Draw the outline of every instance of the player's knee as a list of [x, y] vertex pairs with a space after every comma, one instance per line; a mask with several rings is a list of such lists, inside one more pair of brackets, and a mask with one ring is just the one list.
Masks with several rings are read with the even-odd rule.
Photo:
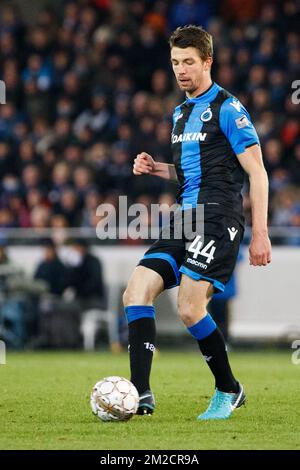
[[128, 283], [127, 287], [123, 295], [123, 301], [124, 307], [132, 305], [152, 305], [157, 296], [162, 292], [164, 287], [162, 278], [159, 274], [149, 269], [142, 266], [138, 266], [132, 276]]
[[135, 286], [127, 286], [127, 287], [123, 294], [123, 303], [124, 307], [132, 305], [152, 305], [153, 301], [153, 297], [151, 293], [150, 289], [145, 288], [143, 289], [139, 288], [139, 289]]
[[178, 298], [178, 308], [179, 316], [182, 322], [188, 327], [193, 325], [199, 321], [206, 316], [207, 312], [206, 305], [206, 301], [202, 304], [196, 304], [192, 302], [187, 299], [182, 299]]
[[135, 304], [134, 303], [135, 297], [133, 292], [132, 291], [128, 285], [123, 294], [123, 303], [124, 307]]

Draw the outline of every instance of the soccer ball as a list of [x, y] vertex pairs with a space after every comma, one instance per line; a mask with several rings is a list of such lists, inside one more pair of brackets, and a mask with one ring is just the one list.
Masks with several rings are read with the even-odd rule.
[[133, 384], [127, 379], [117, 376], [110, 376], [96, 383], [91, 393], [90, 403], [93, 414], [103, 421], [122, 421], [130, 419], [137, 411], [139, 400], [139, 395], [137, 390]]

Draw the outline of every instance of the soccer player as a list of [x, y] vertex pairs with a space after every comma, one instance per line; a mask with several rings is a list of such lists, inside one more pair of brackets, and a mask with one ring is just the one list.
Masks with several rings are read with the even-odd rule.
[[[147, 174], [178, 182], [177, 202], [181, 205], [182, 212], [204, 205], [204, 240], [197, 234], [192, 241], [172, 236], [168, 240], [163, 237], [164, 230], [139, 263], [130, 279], [123, 298], [129, 329], [129, 346], [131, 378], [140, 395], [138, 414], [152, 414], [155, 404], [149, 381], [153, 353], [155, 349], [155, 311], [153, 302], [163, 290], [179, 285], [178, 304], [179, 315], [185, 326], [198, 343], [200, 349], [215, 379], [215, 392], [206, 411], [198, 416], [198, 420], [225, 419], [246, 401], [243, 387], [234, 376], [229, 363], [223, 336], [207, 310], [207, 305], [213, 293], [222, 291], [233, 272], [244, 230], [243, 224], [241, 191], [243, 183], [244, 171], [249, 175], [252, 212], [252, 236], [249, 252], [250, 266], [266, 266], [271, 260], [271, 247], [267, 227], [268, 181], [264, 166], [258, 137], [247, 111], [237, 99], [211, 79], [211, 67], [213, 59], [213, 49], [212, 36], [200, 27], [191, 25], [177, 28], [170, 37], [171, 62], [179, 88], [186, 93], [186, 100], [175, 109], [173, 117], [174, 124], [171, 137], [174, 165], [157, 162], [149, 154], [142, 152], [135, 158], [133, 172], [136, 176]], [[173, 218], [170, 223], [171, 236], [176, 230], [177, 221]]]

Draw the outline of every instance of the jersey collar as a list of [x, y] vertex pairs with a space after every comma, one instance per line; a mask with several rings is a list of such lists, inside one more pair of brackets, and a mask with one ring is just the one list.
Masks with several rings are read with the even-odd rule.
[[208, 100], [208, 101], [218, 92], [221, 87], [214, 82], [213, 81], [209, 88], [200, 94], [195, 97], [191, 98], [187, 98], [184, 104], [197, 103], [203, 102]]

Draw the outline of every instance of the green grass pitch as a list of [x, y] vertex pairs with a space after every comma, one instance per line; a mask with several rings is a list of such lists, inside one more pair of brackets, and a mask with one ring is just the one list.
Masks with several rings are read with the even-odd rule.
[[136, 417], [127, 422], [102, 423], [90, 413], [89, 394], [95, 382], [108, 375], [120, 375], [128, 377], [128, 358], [126, 353], [113, 355], [108, 353], [7, 353], [7, 365], [0, 365], [0, 449], [96, 449], [100, 450], [127, 449], [161, 450], [242, 449], [300, 449], [300, 366], [292, 365], [290, 352], [234, 352], [230, 354], [233, 370], [246, 388], [248, 404], [236, 411], [230, 420], [204, 423], [196, 421], [196, 416], [205, 409], [213, 390], [213, 383], [207, 367], [195, 349], [195, 352], [170, 352], [160, 351], [153, 363], [152, 387], [156, 395], [157, 407], [154, 416]]

